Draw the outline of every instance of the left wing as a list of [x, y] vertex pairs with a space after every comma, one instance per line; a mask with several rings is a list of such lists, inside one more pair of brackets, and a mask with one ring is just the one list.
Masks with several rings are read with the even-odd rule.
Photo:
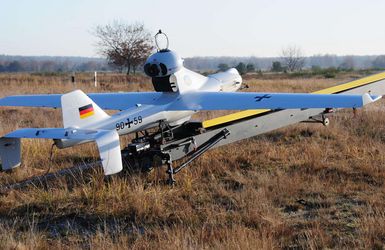
[[379, 100], [382, 96], [370, 96], [369, 94], [359, 95], [337, 94], [315, 94], [293, 93], [272, 93], [244, 92], [195, 92], [191, 93], [184, 93], [175, 101], [170, 104], [167, 108], [167, 110], [177, 111], [178, 110], [236, 110], [259, 109], [287, 109], [310, 108], [358, 108], [375, 101]]
[[[124, 92], [122, 93], [93, 93], [87, 94], [97, 105], [103, 109], [119, 110], [123, 110], [128, 108], [133, 107], [137, 104], [152, 104], [163, 94], [159, 92]], [[0, 106], [15, 106], [38, 107], [61, 108], [61, 98], [62, 94], [45, 94], [41, 95], [24, 95], [8, 96], [0, 99]]]

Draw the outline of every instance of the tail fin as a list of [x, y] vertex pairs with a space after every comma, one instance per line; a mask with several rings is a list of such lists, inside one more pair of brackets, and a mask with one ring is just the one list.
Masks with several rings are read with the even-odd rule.
[[63, 122], [64, 128], [70, 127], [74, 127], [83, 128], [96, 123], [109, 117], [101, 108], [88, 97], [85, 93], [80, 90], [76, 90], [69, 93], [62, 95], [61, 100], [62, 111], [63, 117]]

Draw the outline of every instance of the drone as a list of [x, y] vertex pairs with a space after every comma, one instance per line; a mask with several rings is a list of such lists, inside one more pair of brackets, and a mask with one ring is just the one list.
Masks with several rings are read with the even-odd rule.
[[[167, 37], [167, 46], [160, 48], [145, 61], [144, 68], [145, 75], [150, 76], [155, 92], [85, 93], [79, 90], [61, 94], [24, 95], [8, 96], [0, 99], [0, 106], [18, 106], [62, 109], [63, 128], [22, 128], [9, 133], [0, 138], [0, 157], [3, 170], [11, 170], [21, 165], [21, 138], [51, 139], [56, 147], [60, 149], [91, 142], [96, 142], [99, 152], [104, 175], [118, 174], [123, 168], [123, 159], [127, 159], [133, 164], [150, 170], [156, 156], [166, 165], [170, 184], [175, 182], [174, 175], [202, 154], [211, 148], [247, 138], [298, 122], [321, 122], [326, 125], [329, 121], [327, 117], [331, 110], [343, 108], [351, 108], [356, 109], [379, 100], [385, 92], [385, 77], [384, 73], [368, 77], [313, 93], [284, 93], [236, 92], [242, 88], [242, 77], [235, 68], [205, 76], [184, 67], [183, 60], [177, 53], [169, 49], [167, 36], [160, 31], [156, 36], [163, 35]], [[201, 122], [192, 120], [191, 116], [197, 112], [214, 110], [244, 110], [232, 114]], [[135, 137], [125, 148], [121, 149], [120, 136], [134, 133]], [[180, 159], [186, 159], [181, 165], [174, 169], [173, 162]], [[107, 114], [104, 110], [117, 110], [113, 115]]]

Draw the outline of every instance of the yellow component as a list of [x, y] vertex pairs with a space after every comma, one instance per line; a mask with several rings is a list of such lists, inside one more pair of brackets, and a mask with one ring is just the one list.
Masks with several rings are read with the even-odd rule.
[[[311, 93], [315, 94], [331, 94], [336, 93], [348, 90], [357, 87], [375, 82], [381, 80], [385, 79], [385, 72], [380, 73], [366, 77], [346, 83], [331, 87], [321, 90]], [[237, 112], [232, 114], [219, 117], [202, 122], [204, 128], [207, 128], [219, 125], [225, 123], [257, 115], [268, 112], [270, 109], [258, 109], [254, 110], [248, 110]]]
[[332, 87], [314, 92], [312, 93], [317, 94], [331, 94], [336, 93], [350, 89], [364, 85], [385, 79], [385, 71], [381, 73], [377, 74], [366, 77], [359, 79], [343, 84], [342, 84]]
[[204, 128], [212, 127], [218, 125], [236, 120], [237, 120], [248, 117], [264, 113], [269, 111], [269, 109], [258, 109], [254, 110], [248, 110], [242, 111], [227, 115], [208, 120], [202, 122]]
[[93, 115], [94, 115], [94, 111], [91, 111], [82, 115], [79, 116], [81, 117], [79, 118], [84, 119]]

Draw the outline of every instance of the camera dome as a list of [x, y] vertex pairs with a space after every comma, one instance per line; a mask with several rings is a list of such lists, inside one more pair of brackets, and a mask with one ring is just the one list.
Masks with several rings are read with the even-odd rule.
[[167, 49], [163, 49], [158, 52], [151, 55], [147, 60], [144, 66], [144, 71], [148, 76], [153, 77], [164, 77], [169, 76], [180, 70], [183, 66], [183, 59], [176, 53], [172, 51]]

